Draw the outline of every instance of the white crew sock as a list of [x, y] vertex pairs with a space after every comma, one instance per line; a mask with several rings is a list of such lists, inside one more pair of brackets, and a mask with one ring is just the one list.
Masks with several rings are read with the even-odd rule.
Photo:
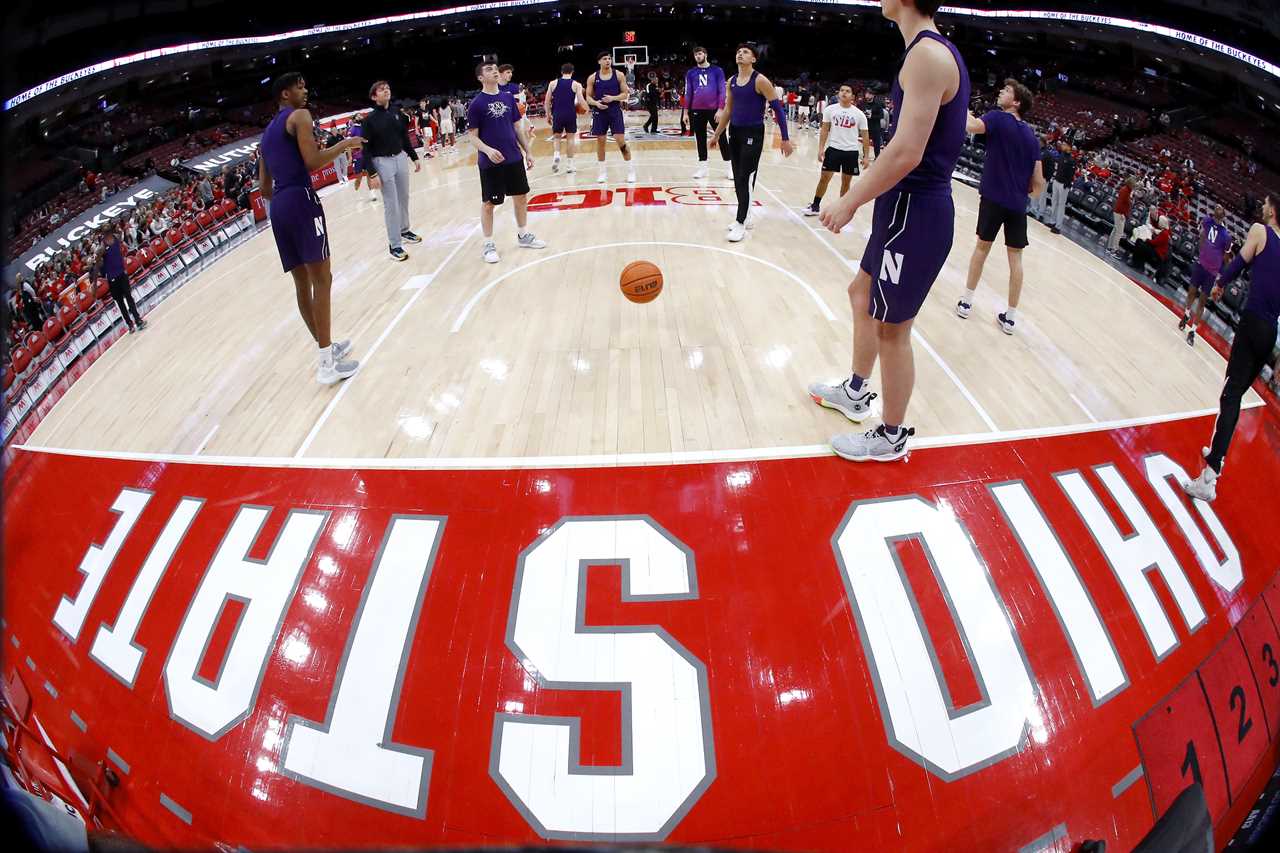
[[329, 347], [323, 347], [319, 348], [320, 366], [330, 366], [333, 362], [332, 346]]
[[1005, 314], [1006, 319], [1010, 321], [1015, 321], [1016, 309], [1012, 307], [1007, 307]]

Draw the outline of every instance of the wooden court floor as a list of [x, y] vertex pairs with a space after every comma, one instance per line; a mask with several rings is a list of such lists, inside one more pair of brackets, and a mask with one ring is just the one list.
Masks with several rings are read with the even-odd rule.
[[[428, 459], [768, 451], [818, 445], [855, 425], [811, 402], [804, 389], [811, 380], [836, 380], [849, 372], [852, 324], [846, 290], [861, 256], [873, 212], [868, 204], [840, 236], [799, 215], [818, 179], [817, 134], [798, 132], [799, 151], [787, 160], [772, 146], [760, 167], [755, 228], [741, 244], [725, 242], [735, 195], [723, 173], [694, 182], [695, 147], [680, 140], [634, 143], [637, 189], [628, 190], [620, 154], [609, 144], [607, 185], [597, 184], [594, 143], [581, 144], [576, 175], [553, 174], [546, 125], [539, 123], [531, 197], [549, 193], [554, 210], [530, 213], [531, 229], [549, 244], [543, 251], [518, 249], [509, 205], [498, 212], [496, 238], [503, 260], [492, 266], [480, 261], [479, 187], [473, 154], [439, 155], [412, 177], [411, 226], [424, 240], [403, 264], [388, 258], [381, 208], [349, 183], [324, 197], [333, 260], [335, 337], [350, 337], [363, 368], [352, 381], [326, 388], [314, 380], [314, 346], [296, 313], [291, 277], [281, 272], [272, 236], [266, 231], [214, 264], [152, 312], [149, 330], [115, 344], [54, 408], [28, 443], [41, 447], [216, 456]], [[962, 321], [953, 314], [975, 239], [977, 191], [956, 183], [956, 237], [949, 261], [915, 325], [917, 384], [908, 419], [922, 437], [987, 435], [1170, 415], [1215, 408], [1226, 364], [1206, 345], [1188, 348], [1171, 313], [1103, 261], [1033, 221], [1017, 335], [1005, 336], [993, 320], [1005, 304], [1007, 265], [999, 243], [989, 259], [972, 317]], [[652, 260], [664, 270], [665, 290], [652, 304], [632, 305], [617, 290], [618, 273], [629, 261]]]

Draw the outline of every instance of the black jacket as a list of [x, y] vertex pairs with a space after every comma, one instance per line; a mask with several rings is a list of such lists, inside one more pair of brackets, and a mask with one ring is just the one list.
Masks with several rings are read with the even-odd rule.
[[377, 174], [373, 161], [375, 157], [393, 157], [403, 150], [414, 162], [419, 159], [408, 134], [406, 126], [400, 119], [398, 108], [394, 113], [385, 108], [375, 105], [362, 122], [362, 135], [365, 140], [363, 147], [362, 168], [366, 173]]
[[1058, 183], [1068, 186], [1072, 184], [1076, 175], [1077, 168], [1077, 164], [1074, 158], [1070, 155], [1063, 154], [1059, 159], [1056, 166], [1054, 174], [1054, 180]]

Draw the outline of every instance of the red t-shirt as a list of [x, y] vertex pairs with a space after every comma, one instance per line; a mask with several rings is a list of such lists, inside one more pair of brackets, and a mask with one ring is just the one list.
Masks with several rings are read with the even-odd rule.
[[1169, 252], [1171, 236], [1171, 229], [1165, 229], [1156, 233], [1150, 241], [1152, 246], [1161, 260], [1167, 259]]
[[1117, 196], [1114, 207], [1114, 212], [1126, 217], [1130, 214], [1132, 207], [1132, 188], [1126, 184], [1120, 190]]

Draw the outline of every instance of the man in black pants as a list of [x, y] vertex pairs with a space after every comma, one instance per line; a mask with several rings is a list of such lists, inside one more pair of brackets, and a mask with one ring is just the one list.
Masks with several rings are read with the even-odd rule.
[[773, 109], [781, 139], [780, 147], [784, 157], [790, 157], [796, 148], [789, 138], [786, 110], [771, 81], [753, 68], [758, 56], [755, 44], [743, 43], [738, 46], [736, 53], [737, 73], [731, 78], [727, 87], [725, 112], [730, 119], [718, 127], [711, 142], [717, 143], [729, 129], [737, 207], [737, 215], [728, 229], [727, 238], [729, 242], [740, 242], [753, 225], [749, 219], [758, 169], [765, 142], [764, 116], [766, 109]]
[[[708, 164], [707, 128], [709, 123], [713, 125], [713, 132], [723, 124], [726, 94], [725, 75], [721, 68], [708, 62], [706, 48], [694, 47], [695, 66], [687, 72], [685, 83], [686, 105], [690, 116], [691, 128], [696, 140], [699, 166], [693, 177], [700, 180], [709, 176]], [[720, 155], [728, 171], [728, 176], [732, 178], [731, 155], [727, 137], [721, 137], [719, 144]]]
[[1221, 297], [1223, 289], [1239, 276], [1246, 266], [1251, 267], [1251, 285], [1230, 352], [1225, 382], [1211, 447], [1202, 450], [1207, 465], [1198, 478], [1182, 485], [1186, 493], [1197, 500], [1212, 501], [1216, 496], [1216, 482], [1223, 469], [1223, 464], [1239, 418], [1242, 398], [1270, 359], [1276, 343], [1278, 320], [1280, 316], [1280, 194], [1269, 192], [1264, 199], [1262, 221], [1253, 225], [1243, 248], [1222, 274], [1210, 297], [1215, 301]]
[[130, 333], [147, 328], [147, 323], [141, 319], [131, 292], [131, 286], [124, 265], [123, 255], [120, 242], [114, 228], [109, 228], [105, 233], [105, 245], [99, 261], [99, 268], [108, 281], [111, 295], [117, 305]]
[[883, 101], [868, 88], [865, 95], [866, 101], [864, 111], [868, 117], [868, 127], [875, 156], [879, 157], [883, 142], [883, 128], [885, 111]]
[[660, 91], [657, 81], [657, 73], [650, 71], [648, 77], [648, 81], [644, 91], [645, 104], [648, 111], [648, 119], [643, 128], [646, 133], [657, 134], [659, 127], [659, 111]]

